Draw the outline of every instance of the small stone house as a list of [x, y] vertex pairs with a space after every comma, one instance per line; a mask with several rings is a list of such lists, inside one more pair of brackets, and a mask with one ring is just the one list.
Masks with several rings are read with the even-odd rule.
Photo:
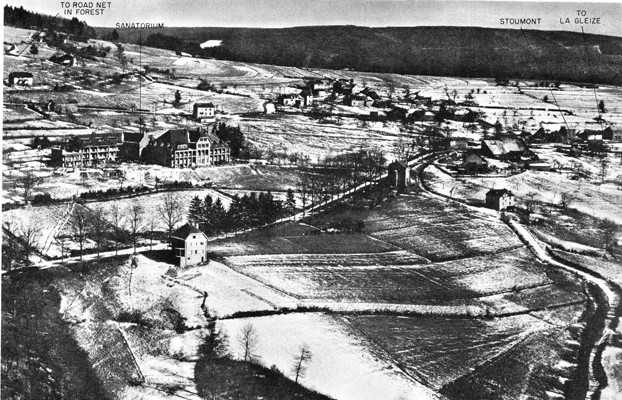
[[179, 267], [183, 268], [201, 263], [207, 261], [207, 236], [202, 232], [188, 223], [187, 223], [172, 233], [171, 240], [174, 254], [179, 260]]
[[306, 89], [300, 92], [299, 95], [302, 100], [302, 105], [301, 103], [300, 107], [308, 107], [312, 105], [313, 103], [313, 94], [310, 90]]
[[34, 78], [31, 72], [11, 72], [9, 75], [8, 82], [10, 86], [16, 85], [21, 86], [33, 86], [34, 82]]
[[264, 113], [267, 114], [273, 114], [276, 112], [276, 108], [274, 103], [270, 101], [267, 102], [263, 104]]
[[508, 207], [512, 207], [516, 205], [516, 201], [514, 196], [510, 190], [504, 189], [490, 189], [486, 194], [486, 205], [489, 207], [499, 211], [507, 209]]
[[391, 187], [397, 190], [403, 190], [410, 186], [412, 181], [411, 182], [410, 169], [407, 163], [402, 161], [395, 161], [388, 166], [388, 180], [390, 187]]
[[48, 59], [50, 61], [57, 64], [58, 64], [69, 67], [71, 67], [77, 64], [77, 62], [76, 57], [70, 54], [65, 54], [61, 55], [54, 55]]
[[283, 95], [279, 96], [278, 100], [281, 105], [286, 106], [295, 107], [299, 107], [301, 106], [303, 101], [302, 97], [297, 94], [285, 94], [287, 95]]

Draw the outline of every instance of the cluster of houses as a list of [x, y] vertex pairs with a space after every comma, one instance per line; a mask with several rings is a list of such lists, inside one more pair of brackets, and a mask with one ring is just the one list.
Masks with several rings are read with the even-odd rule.
[[51, 166], [69, 168], [92, 167], [123, 161], [128, 162], [141, 162], [173, 168], [190, 168], [217, 165], [230, 162], [230, 147], [213, 133], [214, 125], [191, 128], [174, 129], [148, 133], [128, 132], [118, 134], [96, 134], [78, 137], [79, 145], [69, 149], [67, 145], [53, 147], [51, 155]]
[[[422, 96], [417, 92], [412, 92], [404, 88], [376, 89], [364, 86], [351, 79], [315, 79], [308, 79], [304, 85], [291, 88], [291, 92], [278, 96], [276, 102], [279, 106], [293, 108], [304, 108], [309, 107], [321, 101], [329, 101], [333, 103], [360, 109], [373, 107], [369, 112], [369, 119], [373, 120], [414, 121], [435, 121], [439, 114], [444, 118], [466, 122], [475, 122], [479, 116], [477, 112], [465, 107], [456, 107], [456, 103], [451, 100], [432, 101], [431, 97]], [[269, 114], [276, 111], [275, 102], [269, 100], [264, 106], [265, 113]], [[444, 104], [452, 105], [452, 108], [445, 108]]]
[[535, 144], [540, 143], [562, 143], [567, 144], [579, 142], [603, 141], [622, 142], [622, 127], [616, 126], [611, 126], [601, 129], [585, 129], [581, 130], [573, 129], [568, 129], [563, 125], [558, 131], [549, 131], [541, 127], [533, 133], [522, 131], [521, 136], [526, 142]]
[[[390, 189], [391, 188], [398, 192], [406, 192], [413, 182], [411, 175], [411, 170], [407, 162], [401, 161], [393, 161], [388, 167], [388, 176], [387, 178]], [[486, 194], [485, 203], [487, 207], [500, 211], [511, 209], [511, 208], [516, 206], [516, 201], [515, 197], [511, 191], [506, 189], [490, 189]]]

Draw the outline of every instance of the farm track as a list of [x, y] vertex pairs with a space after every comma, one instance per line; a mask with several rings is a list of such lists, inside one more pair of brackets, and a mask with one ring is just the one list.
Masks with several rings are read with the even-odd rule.
[[71, 203], [68, 203], [66, 208], [62, 215], [52, 229], [49, 234], [45, 241], [41, 251], [43, 254], [47, 254], [50, 249], [52, 243], [55, 238], [63, 228], [68, 222], [75, 208], [76, 203], [72, 201]]
[[[538, 259], [547, 264], [570, 272], [581, 279], [597, 288], [597, 293], [588, 295], [594, 311], [588, 318], [587, 330], [584, 334], [581, 345], [580, 362], [578, 369], [582, 376], [578, 378], [581, 387], [573, 387], [573, 393], [566, 393], [572, 400], [596, 400], [600, 398], [600, 391], [607, 386], [607, 378], [600, 357], [606, 346], [609, 342], [611, 333], [617, 328], [622, 311], [622, 305], [620, 301], [622, 289], [597, 273], [579, 265], [559, 262], [547, 254], [548, 246], [543, 249], [529, 231], [520, 224], [512, 220], [505, 222], [508, 226], [532, 252]], [[465, 204], [463, 200], [437, 194], [428, 190], [423, 182], [423, 171], [434, 162], [437, 157], [431, 155], [425, 162], [414, 165], [416, 185], [430, 196], [446, 199], [453, 201], [475, 210], [488, 213], [496, 211]]]

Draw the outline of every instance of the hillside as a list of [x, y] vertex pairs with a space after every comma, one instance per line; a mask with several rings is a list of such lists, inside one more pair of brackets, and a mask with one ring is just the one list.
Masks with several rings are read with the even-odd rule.
[[[365, 71], [411, 74], [473, 77], [500, 77], [557, 79], [571, 81], [622, 84], [622, 38], [560, 31], [516, 30], [467, 27], [405, 27], [371, 28], [352, 26], [314, 26], [278, 29], [238, 28], [167, 28], [142, 30], [142, 38], [146, 45], [188, 52], [192, 54], [228, 60], [312, 68], [349, 69]], [[141, 34], [140, 30], [120, 30], [121, 41], [137, 43]], [[222, 40], [222, 46], [201, 49], [199, 45], [208, 40]], [[110, 37], [113, 28], [95, 28], [100, 37]]]

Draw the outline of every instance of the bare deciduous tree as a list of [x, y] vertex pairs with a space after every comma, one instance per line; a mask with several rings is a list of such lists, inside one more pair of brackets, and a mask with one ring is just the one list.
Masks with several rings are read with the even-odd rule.
[[112, 228], [114, 232], [115, 250], [115, 254], [118, 255], [119, 241], [123, 235], [124, 231], [123, 227], [124, 219], [124, 213], [120, 206], [119, 202], [115, 202], [112, 206], [109, 215], [110, 223], [112, 224]]
[[108, 232], [109, 228], [108, 224], [106, 220], [106, 214], [101, 206], [95, 206], [92, 210], [92, 221], [91, 219], [92, 234], [93, 238], [97, 244], [97, 253], [99, 258], [100, 255], [102, 244], [106, 239]]
[[575, 198], [571, 193], [567, 192], [562, 192], [560, 195], [560, 199], [559, 204], [561, 208], [566, 209], [570, 206], [570, 205], [575, 199]]
[[238, 343], [241, 345], [243, 353], [243, 360], [253, 362], [258, 360], [259, 358], [256, 353], [258, 349], [259, 343], [259, 337], [255, 328], [252, 323], [248, 323], [241, 327], [238, 337]]
[[30, 199], [31, 194], [34, 189], [42, 183], [43, 179], [37, 176], [33, 173], [29, 171], [26, 171], [23, 176], [16, 178], [15, 183], [16, 187], [21, 190], [25, 202], [28, 203]]
[[[38, 250], [38, 242], [41, 235], [41, 228], [39, 224], [33, 221], [23, 221], [18, 223], [6, 220], [3, 224], [3, 238], [3, 264], [10, 267], [13, 262], [23, 259], [25, 266], [31, 266], [30, 256]], [[5, 255], [9, 257], [9, 260], [4, 260]]]
[[127, 214], [128, 216], [128, 225], [133, 245], [134, 253], [136, 253], [137, 243], [139, 235], [141, 234], [144, 228], [144, 211], [141, 205], [135, 200], [129, 207]]
[[303, 343], [299, 348], [299, 350], [294, 359], [294, 362], [292, 366], [292, 372], [295, 376], [295, 382], [298, 383], [299, 377], [304, 377], [306, 370], [308, 366], [307, 364], [311, 361], [313, 356], [308, 345]]
[[606, 155], [604, 157], [600, 159], [599, 164], [599, 175], [602, 181], [604, 182], [607, 176], [607, 174], [609, 166], [609, 161]]
[[175, 193], [169, 192], [165, 194], [163, 199], [157, 210], [158, 214], [165, 223], [167, 230], [169, 244], [171, 241], [171, 236], [175, 226], [183, 220], [184, 214], [184, 207], [179, 198]]
[[74, 240], [78, 243], [80, 254], [80, 260], [82, 260], [84, 246], [88, 237], [89, 232], [90, 228], [90, 217], [85, 207], [77, 205], [70, 219], [70, 225], [73, 235]]
[[147, 228], [149, 233], [150, 243], [150, 250], [152, 250], [153, 242], [153, 237], [156, 227], [157, 229], [158, 223], [158, 216], [152, 213], [148, 216], [147, 224]]

